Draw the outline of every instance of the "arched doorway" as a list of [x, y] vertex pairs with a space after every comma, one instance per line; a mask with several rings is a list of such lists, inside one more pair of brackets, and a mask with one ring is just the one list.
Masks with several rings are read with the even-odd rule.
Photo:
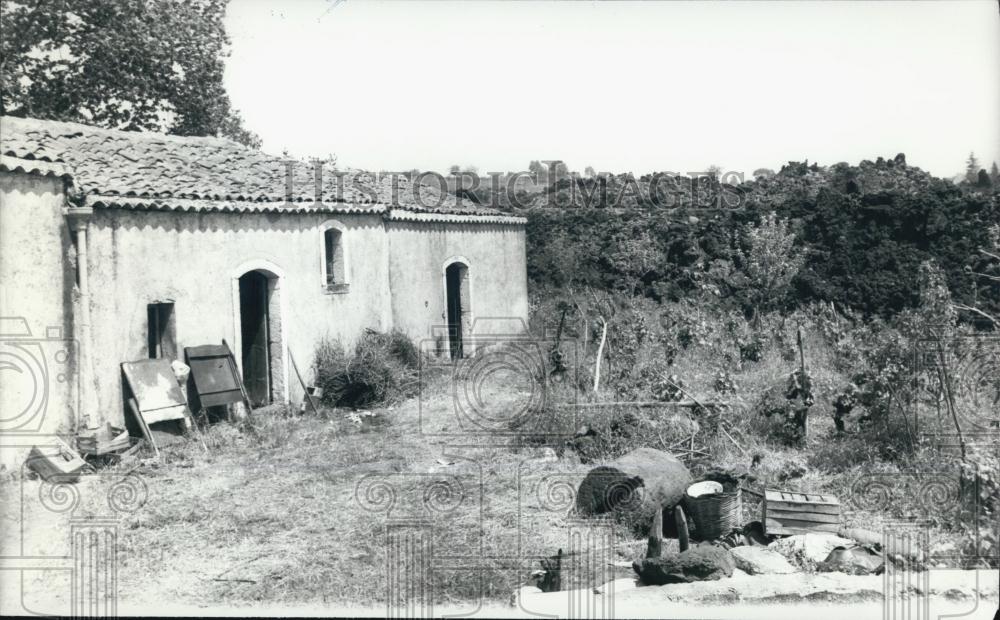
[[468, 333], [471, 304], [469, 298], [469, 287], [468, 266], [461, 262], [453, 262], [445, 268], [446, 300], [450, 355], [452, 360], [463, 359], [465, 352], [465, 337]]
[[242, 377], [251, 404], [256, 407], [269, 404], [282, 394], [283, 383], [280, 366], [281, 350], [280, 322], [277, 285], [278, 277], [261, 270], [251, 270], [238, 277], [240, 336], [240, 349]]

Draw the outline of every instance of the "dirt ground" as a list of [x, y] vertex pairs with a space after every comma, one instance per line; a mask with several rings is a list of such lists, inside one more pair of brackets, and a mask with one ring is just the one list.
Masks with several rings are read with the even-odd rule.
[[[512, 595], [543, 557], [575, 543], [571, 533], [584, 526], [568, 517], [568, 500], [589, 467], [539, 448], [518, 448], [492, 440], [433, 436], [429, 433], [454, 428], [454, 394], [445, 388], [351, 422], [344, 412], [325, 412], [319, 417], [277, 409], [255, 412], [253, 424], [237, 427], [223, 422], [205, 432], [206, 450], [193, 442], [156, 460], [130, 461], [86, 477], [71, 487], [56, 487], [15, 475], [2, 482], [0, 517], [0, 612], [65, 615], [73, 610], [72, 529], [108, 516], [117, 563], [117, 613], [316, 615], [384, 615], [393, 577], [424, 589], [436, 615], [454, 611], [507, 617], [588, 612], [569, 605], [566, 593], [549, 594], [512, 607]], [[692, 617], [692, 604], [707, 617], [723, 617], [735, 609], [757, 617], [800, 617], [805, 604], [813, 617], [864, 617], [882, 610], [880, 577], [860, 578], [837, 574], [810, 581], [758, 577], [724, 580], [684, 593], [675, 586], [633, 589], [628, 579], [616, 581], [615, 615], [626, 617], [680, 615]], [[987, 586], [976, 585], [976, 571], [944, 571], [955, 586], [935, 589], [930, 598], [949, 609], [965, 608], [981, 598], [985, 606], [996, 610], [998, 572], [979, 571]], [[615, 529], [600, 532], [610, 542], [603, 559], [624, 564], [641, 556], [644, 542]], [[478, 395], [498, 417], [516, 411], [530, 395], [498, 387]], [[412, 554], [414, 540], [426, 545], [433, 568], [433, 581]], [[594, 586], [625, 576], [600, 566], [586, 576]], [[391, 538], [416, 523], [418, 538]]]

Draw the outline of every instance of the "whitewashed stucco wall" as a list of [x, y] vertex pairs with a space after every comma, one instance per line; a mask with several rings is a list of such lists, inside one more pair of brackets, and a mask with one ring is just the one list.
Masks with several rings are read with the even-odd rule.
[[[93, 383], [102, 418], [121, 423], [123, 415], [120, 363], [147, 358], [147, 303], [173, 302], [178, 354], [183, 360], [183, 347], [229, 341], [240, 363], [239, 313], [237, 277], [250, 270], [263, 270], [279, 277], [283, 389], [281, 400], [300, 401], [302, 391], [285, 354], [290, 350], [308, 383], [315, 345], [324, 338], [337, 338], [349, 345], [367, 328], [383, 331], [397, 326], [417, 341], [433, 339], [436, 326], [445, 326], [446, 292], [444, 270], [448, 261], [462, 260], [469, 268], [472, 319], [504, 317], [527, 321], [527, 301], [524, 228], [514, 225], [385, 221], [380, 214], [164, 212], [95, 208], [88, 234]], [[71, 236], [64, 214], [63, 179], [0, 171], [0, 317], [22, 317], [33, 336], [55, 335], [72, 344], [75, 316], [79, 316]], [[69, 433], [78, 412], [78, 360], [71, 354], [62, 366], [51, 366], [48, 387], [43, 429], [49, 432]], [[331, 223], [341, 229], [350, 291], [330, 294], [324, 286], [322, 232]], [[25, 386], [9, 385], [10, 373], [0, 372], [0, 420], [7, 420]]]
[[[286, 351], [290, 349], [300, 370], [308, 376], [316, 344], [323, 338], [338, 338], [348, 344], [366, 328], [386, 330], [391, 322], [386, 258], [387, 244], [379, 215], [336, 214], [262, 214], [138, 212], [99, 209], [91, 226], [92, 329], [100, 359], [95, 360], [102, 405], [120, 415], [122, 410], [118, 366], [122, 361], [146, 358], [147, 304], [163, 301], [173, 301], [179, 357], [184, 347], [228, 341], [240, 363], [240, 339], [236, 325], [239, 313], [236, 278], [250, 270], [264, 270], [279, 277], [281, 330]], [[323, 248], [321, 224], [334, 217], [343, 225], [342, 239], [348, 257], [349, 292], [332, 294], [324, 289], [322, 277]], [[285, 399], [299, 400], [302, 392], [294, 373], [283, 354]]]
[[437, 332], [444, 333], [447, 324], [446, 305], [445, 270], [447, 263], [457, 260], [467, 264], [470, 281], [471, 320], [477, 333], [496, 330], [509, 330], [511, 324], [521, 321], [527, 325], [528, 305], [524, 226], [388, 221], [387, 226], [389, 249], [389, 280], [392, 293], [393, 324], [415, 339], [433, 338], [432, 327], [441, 327]]
[[63, 216], [63, 179], [15, 172], [0, 172], [0, 319], [0, 358], [0, 463], [9, 467], [23, 455], [24, 449], [13, 447], [20, 443], [31, 444], [33, 435], [70, 432], [78, 407], [77, 370], [78, 358], [73, 329], [73, 289], [75, 272], [72, 266], [70, 232]]

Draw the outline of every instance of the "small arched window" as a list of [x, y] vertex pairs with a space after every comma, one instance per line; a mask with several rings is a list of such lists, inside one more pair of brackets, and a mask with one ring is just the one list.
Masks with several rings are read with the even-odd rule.
[[323, 252], [322, 275], [324, 288], [329, 292], [347, 292], [348, 286], [346, 256], [344, 245], [343, 227], [337, 222], [327, 222], [322, 228], [322, 248]]

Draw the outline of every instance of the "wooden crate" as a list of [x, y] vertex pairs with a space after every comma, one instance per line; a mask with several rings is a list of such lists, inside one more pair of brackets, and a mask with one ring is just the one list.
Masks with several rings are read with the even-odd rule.
[[820, 532], [836, 532], [840, 529], [841, 515], [841, 506], [838, 499], [831, 495], [808, 494], [774, 490], [765, 490], [764, 511], [765, 533], [787, 535]]

